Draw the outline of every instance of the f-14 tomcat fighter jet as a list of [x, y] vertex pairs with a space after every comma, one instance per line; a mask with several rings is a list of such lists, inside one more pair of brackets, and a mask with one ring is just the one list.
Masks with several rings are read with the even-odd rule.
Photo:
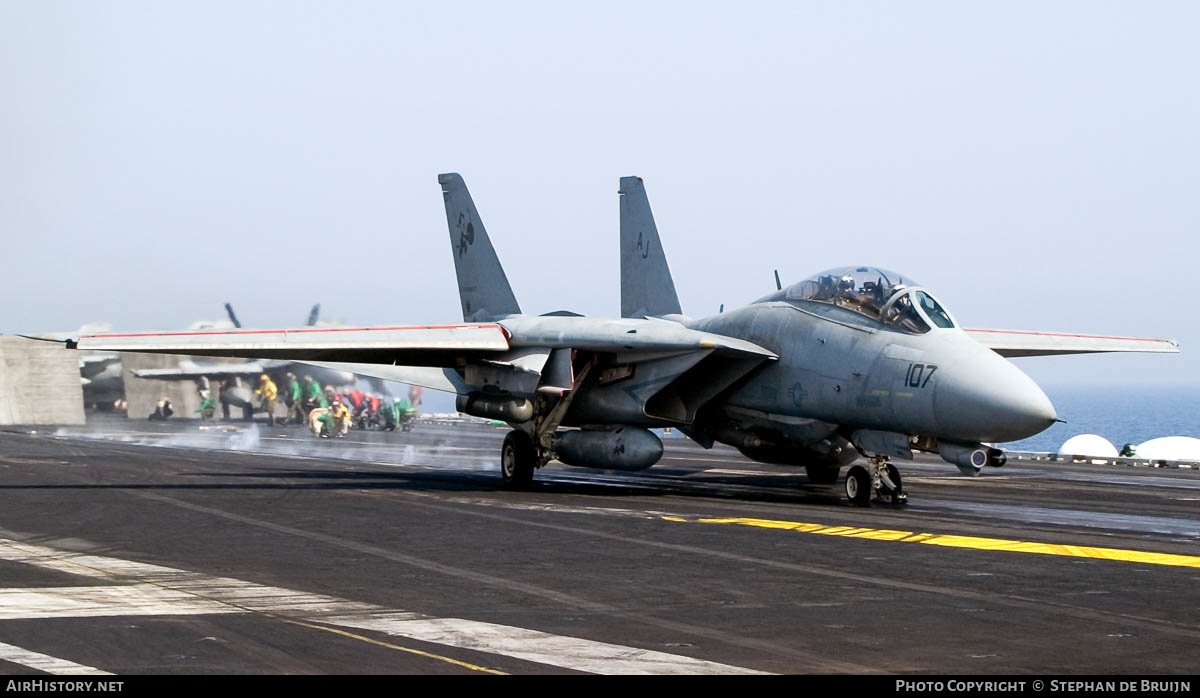
[[456, 174], [440, 174], [464, 322], [437, 326], [387, 326], [327, 329], [313, 328], [84, 336], [71, 345], [80, 349], [151, 352], [294, 360], [456, 393], [459, 412], [505, 421], [513, 427], [502, 445], [501, 472], [507, 486], [529, 484], [536, 469], [556, 458], [569, 465], [633, 471], [653, 466], [663, 454], [662, 443], [650, 428], [673, 426], [708, 448], [719, 440], [757, 461], [803, 466], [813, 483], [835, 484], [842, 468], [865, 456], [867, 466], [853, 464], [845, 478], [846, 496], [863, 506], [875, 498], [901, 503], [907, 498], [894, 459], [912, 459], [914, 449], [937, 453], [969, 475], [1004, 462], [1003, 452], [983, 444], [1021, 439], [1042, 431], [1057, 419], [1053, 406], [1036, 384], [1004, 357], [1118, 351], [1177, 352], [1177, 344], [1160, 340], [989, 330], [964, 331], [934, 295], [911, 278], [872, 266], [847, 267], [820, 273], [740, 308], [696, 320], [683, 315], [641, 178], [620, 179], [621, 318], [594, 318], [563, 312], [533, 317], [522, 313], [462, 177]]

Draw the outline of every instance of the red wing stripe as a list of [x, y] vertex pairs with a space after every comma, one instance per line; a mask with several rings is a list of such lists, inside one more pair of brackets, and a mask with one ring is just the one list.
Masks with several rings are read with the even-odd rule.
[[1055, 337], [1063, 337], [1095, 339], [1155, 342], [1169, 342], [1165, 340], [1150, 338], [1143, 338], [1112, 336], [1105, 336], [1078, 334], [1020, 331], [985, 329], [966, 329], [965, 331], [970, 332], [1003, 334], [1016, 335], [1025, 335]]
[[443, 326], [408, 326], [386, 327], [338, 328], [304, 329], [276, 330], [245, 330], [155, 333], [86, 335], [81, 338], [93, 339], [106, 338], [167, 337], [208, 336], [274, 334], [328, 332], [394, 331], [413, 330], [486, 329], [503, 329], [498, 325], [445, 325]]

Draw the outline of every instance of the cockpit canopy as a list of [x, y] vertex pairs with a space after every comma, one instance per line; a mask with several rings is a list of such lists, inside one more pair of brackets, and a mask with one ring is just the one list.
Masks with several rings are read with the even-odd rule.
[[784, 299], [828, 303], [860, 314], [906, 332], [917, 334], [928, 332], [932, 327], [947, 328], [956, 327], [953, 319], [929, 293], [913, 280], [891, 271], [875, 267], [843, 267], [822, 272], [786, 288]]

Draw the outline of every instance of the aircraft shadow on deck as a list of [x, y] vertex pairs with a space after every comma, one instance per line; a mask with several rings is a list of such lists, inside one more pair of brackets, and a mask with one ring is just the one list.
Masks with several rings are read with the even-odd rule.
[[[179, 477], [238, 480], [234, 482], [155, 482], [56, 484], [0, 484], [0, 490], [83, 490], [188, 491], [255, 490], [334, 491], [351, 489], [372, 491], [407, 490], [422, 492], [465, 493], [511, 493], [493, 472], [399, 472], [281, 469], [240, 473], [190, 472], [180, 473]], [[558, 473], [536, 480], [519, 494], [567, 494], [608, 499], [625, 497], [656, 498], [671, 496], [699, 499], [762, 503], [809, 504], [845, 506], [837, 485], [808, 485], [801, 474], [785, 483], [775, 476], [767, 483], [747, 483], [744, 478], [718, 477], [685, 481], [678, 479], [665, 480], [660, 484], [643, 480], [626, 484], [616, 481], [616, 476], [604, 482], [575, 481], [590, 474]]]

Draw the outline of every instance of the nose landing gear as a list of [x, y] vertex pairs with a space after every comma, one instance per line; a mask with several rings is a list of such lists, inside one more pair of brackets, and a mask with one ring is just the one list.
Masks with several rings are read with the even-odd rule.
[[845, 483], [845, 492], [850, 502], [857, 506], [869, 506], [873, 498], [899, 506], [907, 502], [907, 494], [903, 489], [901, 476], [897, 468], [881, 456], [871, 456], [869, 467], [854, 465], [848, 470]]

